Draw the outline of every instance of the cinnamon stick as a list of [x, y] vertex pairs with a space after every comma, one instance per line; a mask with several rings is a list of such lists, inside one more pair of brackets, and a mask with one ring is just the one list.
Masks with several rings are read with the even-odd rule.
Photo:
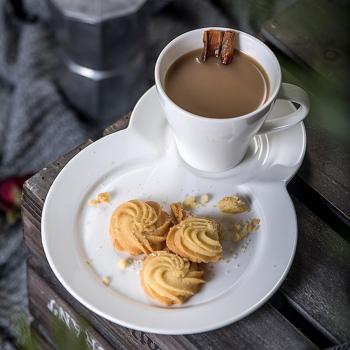
[[217, 30], [208, 30], [210, 31], [205, 31], [203, 35], [203, 42], [204, 46], [202, 52], [201, 58], [204, 63], [208, 57], [214, 56], [218, 58], [220, 54], [222, 42], [224, 34], [223, 31]]
[[235, 33], [236, 32], [232, 31], [210, 30], [203, 32], [203, 44], [204, 44], [201, 57], [202, 62], [205, 62], [208, 57], [214, 56], [218, 58], [220, 57], [220, 62], [225, 65], [232, 63], [234, 51], [235, 41]]
[[224, 35], [223, 36], [222, 44], [220, 58], [222, 64], [226, 65], [231, 63], [233, 59], [234, 48], [235, 42], [235, 33], [232, 31], [225, 31]]

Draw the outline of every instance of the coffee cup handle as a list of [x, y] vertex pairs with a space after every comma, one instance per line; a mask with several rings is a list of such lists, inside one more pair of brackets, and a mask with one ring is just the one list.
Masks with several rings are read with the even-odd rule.
[[269, 119], [266, 120], [259, 131], [258, 130], [258, 134], [262, 134], [270, 132], [279, 131], [290, 127], [300, 122], [307, 116], [309, 112], [310, 106], [309, 98], [306, 92], [301, 88], [295, 85], [286, 83], [282, 83], [280, 90], [277, 96], [277, 99], [287, 100], [288, 101], [293, 102], [299, 105], [299, 108], [295, 112], [269, 120]]

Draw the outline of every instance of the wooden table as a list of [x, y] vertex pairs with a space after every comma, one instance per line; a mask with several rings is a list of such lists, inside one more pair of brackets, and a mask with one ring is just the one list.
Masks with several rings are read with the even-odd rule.
[[[32, 254], [28, 262], [29, 307], [34, 319], [33, 328], [43, 349], [62, 349], [53, 341], [55, 319], [61, 320], [66, 327], [83, 335], [88, 348], [96, 350], [110, 349], [315, 349], [335, 346], [339, 349], [350, 349], [350, 248], [349, 244], [350, 210], [350, 148], [348, 115], [335, 107], [343, 92], [326, 88], [320, 78], [317, 90], [310, 82], [310, 69], [297, 65], [281, 52], [277, 56], [283, 65], [284, 80], [297, 83], [307, 89], [311, 96], [312, 110], [305, 123], [308, 141], [305, 159], [296, 177], [289, 183], [288, 188], [295, 206], [298, 220], [298, 244], [295, 258], [290, 271], [282, 286], [269, 301], [255, 312], [242, 320], [219, 330], [196, 335], [178, 336], [166, 336], [140, 332], [116, 325], [92, 313], [68, 294], [53, 274], [46, 260], [41, 243], [40, 226], [42, 207], [51, 184], [67, 162], [82, 149], [90, 144], [92, 140], [86, 142], [39, 172], [25, 183], [22, 206], [23, 214], [24, 239]], [[289, 42], [286, 36], [294, 30], [278, 30], [281, 23], [295, 24], [294, 20], [272, 21], [266, 24], [265, 33], [271, 40]], [[105, 130], [106, 135], [127, 127], [128, 115]], [[301, 55], [306, 51], [302, 47], [298, 47]], [[315, 70], [322, 70], [327, 62]], [[317, 50], [323, 50], [323, 43]], [[295, 42], [300, 39], [288, 38]]]
[[[336, 222], [333, 226], [323, 220], [322, 205], [329, 205], [336, 209], [341, 203], [330, 199], [321, 191], [317, 192], [312, 186], [308, 185], [309, 180], [306, 176], [310, 162], [305, 162], [297, 177], [290, 183], [289, 188], [297, 211], [299, 235], [296, 255], [291, 270], [281, 288], [269, 302], [251, 315], [236, 323], [218, 330], [197, 335], [177, 336], [167, 336], [144, 333], [118, 326], [92, 313], [68, 294], [53, 274], [45, 258], [41, 242], [40, 229], [41, 212], [46, 195], [52, 182], [67, 162], [82, 149], [93, 141], [89, 140], [35, 175], [25, 183], [23, 198], [23, 214], [24, 236], [26, 243], [33, 255], [28, 262], [28, 281], [30, 310], [35, 320], [34, 327], [41, 337], [52, 340], [49, 326], [55, 316], [60, 319], [73, 330], [79, 327], [85, 330], [92, 349], [252, 349], [316, 349], [344, 343], [350, 339], [349, 267], [350, 257], [349, 243], [336, 230]], [[128, 120], [128, 115], [106, 129], [105, 134], [115, 132], [126, 127]], [[309, 140], [313, 138], [313, 130], [308, 126]], [[316, 210], [312, 206], [312, 197], [318, 201]], [[308, 154], [313, 146], [309, 141]], [[305, 201], [301, 200], [304, 195], [309, 197]], [[307, 124], [313, 123], [311, 115]], [[324, 203], [319, 202], [322, 195]], [[82, 317], [87, 323], [81, 322]]]

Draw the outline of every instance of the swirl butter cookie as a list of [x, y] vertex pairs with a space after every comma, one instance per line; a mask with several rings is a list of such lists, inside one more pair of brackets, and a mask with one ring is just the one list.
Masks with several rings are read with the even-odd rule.
[[151, 201], [145, 202], [138, 200], [131, 200], [120, 205], [113, 213], [110, 220], [110, 226], [109, 231], [115, 248], [119, 251], [126, 251], [132, 255], [149, 254], [154, 251], [163, 249], [165, 245], [166, 236], [170, 226], [172, 225], [170, 216], [162, 210], [159, 204]]
[[201, 285], [205, 282], [203, 278], [203, 271], [198, 264], [189, 261], [181, 257], [166, 251], [160, 251], [147, 256], [143, 263], [140, 276], [142, 286], [149, 297], [167, 306], [174, 304], [181, 304], [198, 291]]
[[199, 217], [188, 217], [177, 225], [171, 228], [167, 237], [166, 243], [169, 250], [194, 262], [201, 263], [215, 262], [221, 259], [222, 255], [222, 248], [219, 239], [220, 226], [217, 222], [211, 219]]

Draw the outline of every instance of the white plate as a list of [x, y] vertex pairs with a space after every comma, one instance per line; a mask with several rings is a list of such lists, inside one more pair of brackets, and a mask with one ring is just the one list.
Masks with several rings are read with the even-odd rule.
[[[293, 259], [297, 237], [297, 226], [294, 208], [285, 186], [301, 164], [305, 150], [306, 138], [303, 123], [278, 133], [256, 137], [250, 147], [247, 155], [240, 165], [229, 171], [221, 173], [202, 173], [189, 168], [178, 156], [171, 132], [166, 123], [153, 86], [140, 100], [133, 111], [129, 127], [125, 130], [102, 138], [83, 150], [68, 163], [55, 180], [49, 191], [44, 206], [42, 218], [42, 239], [45, 252], [51, 268], [64, 287], [78, 300], [89, 309], [115, 323], [142, 331], [167, 334], [185, 334], [211, 330], [239, 320], [263, 304], [279, 287], [286, 275]], [[166, 205], [173, 201], [180, 201], [190, 194], [199, 195], [208, 192], [212, 197], [208, 205], [196, 212], [223, 218], [214, 206], [222, 196], [239, 193], [250, 202], [252, 211], [237, 218], [260, 217], [261, 227], [237, 247], [227, 240], [224, 244], [225, 259], [208, 267], [208, 281], [198, 293], [182, 306], [169, 308], [161, 307], [146, 297], [139, 283], [138, 263], [122, 271], [118, 267], [118, 260], [125, 255], [117, 252], [113, 249], [108, 233], [108, 222], [113, 209], [121, 202], [135, 198], [147, 199], [151, 198]], [[112, 203], [92, 207], [87, 205], [87, 201], [103, 191], [111, 192]], [[289, 103], [276, 102], [273, 115], [290, 112], [294, 107]], [[111, 284], [107, 287], [101, 283], [101, 276], [110, 276]], [[223, 220], [228, 222], [232, 216], [226, 215]]]

